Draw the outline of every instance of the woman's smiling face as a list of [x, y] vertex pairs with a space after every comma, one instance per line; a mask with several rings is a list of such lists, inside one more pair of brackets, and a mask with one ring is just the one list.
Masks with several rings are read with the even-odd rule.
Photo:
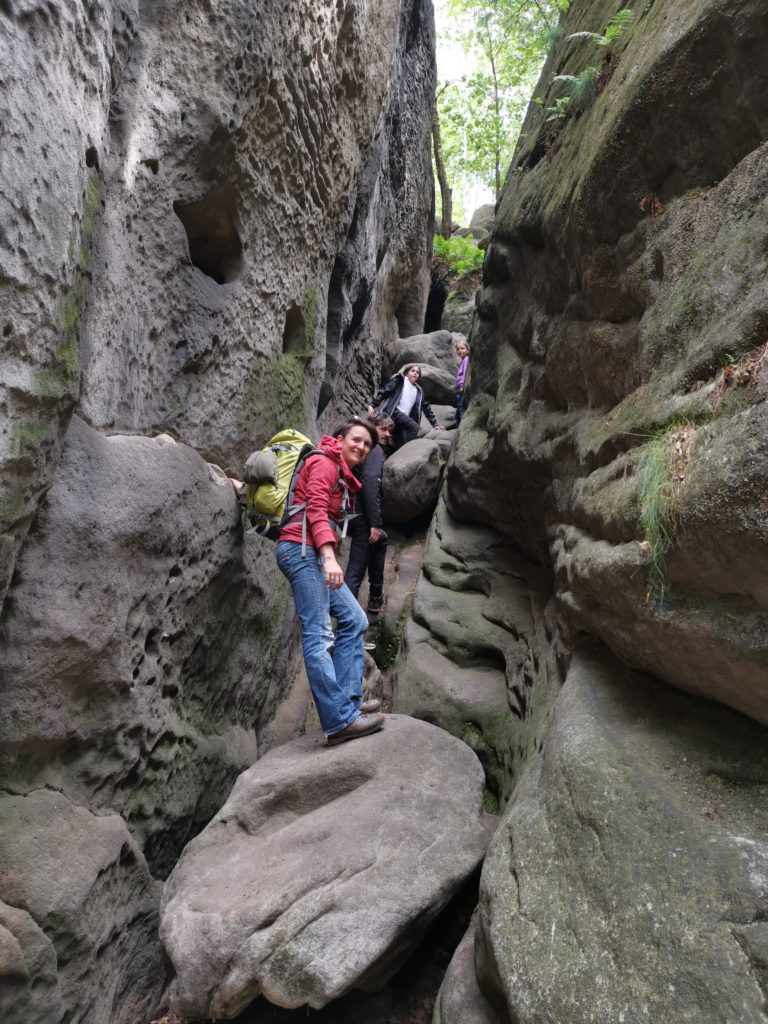
[[372, 447], [372, 442], [369, 430], [362, 426], [354, 426], [347, 432], [346, 436], [338, 435], [337, 440], [340, 445], [342, 458], [347, 465], [352, 467], [365, 461]]

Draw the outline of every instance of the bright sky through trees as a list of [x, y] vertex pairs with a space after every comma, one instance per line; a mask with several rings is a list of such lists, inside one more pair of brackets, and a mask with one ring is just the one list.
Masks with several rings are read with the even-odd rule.
[[[477, 205], [494, 201], [503, 183], [517, 140], [526, 108], [548, 48], [556, 33], [561, 11], [566, 8], [569, 0], [435, 0], [438, 67], [437, 103], [445, 171], [453, 193], [454, 218], [466, 224]], [[438, 193], [438, 210], [442, 200]]]

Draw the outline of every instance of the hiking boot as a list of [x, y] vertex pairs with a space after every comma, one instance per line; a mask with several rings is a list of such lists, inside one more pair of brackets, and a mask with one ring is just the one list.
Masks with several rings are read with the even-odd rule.
[[367, 714], [362, 712], [353, 722], [340, 731], [327, 737], [326, 741], [328, 746], [334, 746], [349, 740], [365, 736], [381, 729], [384, 724], [385, 718], [382, 713]]
[[373, 698], [361, 702], [359, 706], [360, 713], [371, 714], [379, 711], [381, 706], [381, 700]]
[[381, 611], [383, 603], [383, 597], [379, 596], [373, 596], [368, 599], [367, 611], [369, 614], [378, 615]]

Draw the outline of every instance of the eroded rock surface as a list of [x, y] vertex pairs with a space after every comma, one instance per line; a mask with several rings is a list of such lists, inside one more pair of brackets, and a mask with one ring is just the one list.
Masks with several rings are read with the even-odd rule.
[[459, 364], [454, 348], [455, 342], [453, 334], [447, 330], [441, 330], [388, 342], [384, 347], [382, 372], [385, 376], [397, 373], [405, 364], [414, 363], [425, 364], [445, 371], [454, 377]]
[[476, 918], [474, 916], [469, 928], [457, 948], [447, 971], [436, 1001], [433, 1019], [433, 1024], [505, 1024], [503, 1009], [501, 1012], [488, 1001], [479, 986], [475, 962], [475, 954]]
[[[533, 103], [496, 220], [472, 333], [470, 403], [447, 469], [449, 507], [461, 519], [483, 518], [542, 564], [554, 563], [559, 610], [571, 626], [598, 635], [626, 661], [681, 687], [768, 721], [768, 648], [766, 644], [768, 540], [765, 324], [768, 294], [765, 240], [768, 236], [768, 72], [757, 51], [768, 42], [765, 3], [657, 3], [636, 10], [611, 59], [615, 66], [590, 109], [553, 126], [542, 108]], [[538, 89], [546, 107], [553, 73], [580, 73], [587, 58], [581, 47], [564, 44], [554, 49]], [[571, 4], [563, 33], [602, 27], [615, 12], [610, 3]], [[714, 76], [691, 71], [705, 51]]]
[[454, 520], [441, 502], [429, 534], [398, 663], [395, 709], [431, 722], [464, 739], [479, 755], [495, 793], [507, 799], [517, 774], [545, 735], [548, 708], [557, 690], [558, 678], [555, 662], [552, 609], [548, 605], [548, 576], [525, 563], [506, 539], [488, 527], [472, 527]]
[[[121, 812], [140, 841], [154, 870], [167, 873], [191, 829], [199, 828], [216, 810], [236, 775], [256, 758], [255, 724], [268, 706], [273, 672], [279, 679], [289, 664], [284, 652], [292, 633], [289, 592], [278, 576], [270, 544], [253, 575], [244, 572], [237, 504], [229, 480], [214, 472], [194, 450], [169, 440], [122, 436], [106, 438], [75, 417], [67, 437], [58, 477], [22, 555], [12, 604], [2, 624], [3, 717], [0, 721], [0, 763], [5, 786], [24, 793], [45, 786], [63, 790], [76, 804]], [[274, 617], [272, 641], [264, 624]]]
[[542, 754], [532, 759], [493, 841], [481, 877], [481, 921], [511, 1018], [523, 1024], [558, 1021], [651, 1021], [762, 1024], [765, 1015], [768, 869], [768, 735], [764, 727], [715, 704], [681, 694], [630, 671], [600, 647], [577, 654], [555, 706], [555, 717]]
[[266, 439], [281, 425], [312, 426], [321, 409], [331, 416], [362, 406], [372, 390], [381, 339], [420, 330], [427, 296], [431, 230], [430, 122], [434, 82], [433, 15], [427, 0], [318, 4], [311, 17], [303, 4], [233, 2], [221, 10], [177, 0], [144, 8], [136, 0], [35, 4], [9, 0], [2, 11], [0, 63], [7, 69], [0, 112], [7, 138], [0, 157], [0, 219], [7, 227], [0, 242], [3, 356], [2, 497], [0, 508], [0, 594], [8, 585], [19, 546], [54, 474], [61, 438], [76, 403], [93, 426], [110, 431], [156, 433], [167, 429], [235, 472], [257, 438]]
[[435, 507], [440, 490], [445, 464], [445, 455], [437, 441], [425, 438], [419, 438], [406, 444], [388, 458], [384, 465], [382, 481], [383, 489], [383, 511], [385, 523], [404, 524], [428, 512]]
[[165, 981], [156, 968], [159, 951], [157, 907], [159, 884], [153, 881], [143, 855], [118, 814], [96, 815], [52, 790], [37, 790], [25, 796], [4, 794], [0, 798], [0, 1003], [4, 1021], [17, 1019], [42, 1024], [60, 1020], [113, 1021], [117, 1024], [133, 1024], [148, 1019]]
[[441, 730], [406, 717], [389, 715], [383, 732], [330, 749], [317, 733], [277, 748], [241, 776], [225, 806], [201, 835], [190, 843], [166, 885], [162, 911], [162, 940], [176, 971], [171, 1004], [180, 1013], [230, 1019], [260, 993], [276, 1005], [321, 1007], [354, 987], [375, 988], [395, 972], [444, 904], [481, 860], [494, 821], [482, 811], [483, 771], [470, 749]]

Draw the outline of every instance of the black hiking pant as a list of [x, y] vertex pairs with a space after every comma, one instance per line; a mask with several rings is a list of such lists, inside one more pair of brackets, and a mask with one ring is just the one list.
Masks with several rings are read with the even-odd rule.
[[350, 552], [345, 577], [345, 583], [356, 598], [367, 569], [369, 580], [370, 598], [382, 599], [383, 594], [384, 571], [387, 543], [385, 538], [374, 544], [368, 542], [370, 530], [361, 516], [349, 523], [348, 535], [350, 539]]
[[405, 444], [415, 439], [419, 429], [419, 424], [409, 416], [396, 408], [392, 415], [395, 424], [395, 428], [393, 436], [393, 449], [397, 450]]

